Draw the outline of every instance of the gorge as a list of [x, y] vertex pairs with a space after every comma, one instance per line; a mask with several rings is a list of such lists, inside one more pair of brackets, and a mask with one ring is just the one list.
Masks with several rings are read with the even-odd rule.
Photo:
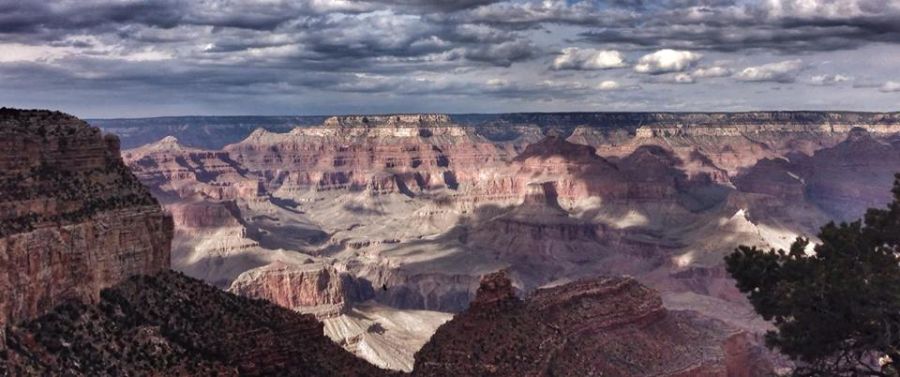
[[[465, 310], [474, 298], [482, 275], [506, 268], [517, 291], [527, 295], [535, 289], [598, 276], [629, 275], [659, 292], [666, 309], [695, 311], [751, 334], [760, 334], [769, 327], [755, 315], [724, 272], [722, 257], [739, 244], [784, 248], [798, 236], [811, 237], [824, 222], [856, 219], [866, 208], [888, 203], [893, 174], [900, 169], [900, 117], [897, 113], [757, 112], [753, 113], [591, 113], [463, 115], [419, 114], [344, 116], [323, 119], [321, 124], [284, 130], [248, 129], [242, 141], [210, 148], [182, 145], [178, 134], [122, 152], [127, 165], [175, 217], [174, 268], [228, 290], [270, 300], [297, 311], [313, 313], [326, 323], [326, 333], [345, 347], [379, 366], [409, 371], [414, 366], [413, 354], [450, 315]], [[105, 131], [134, 127], [106, 122]], [[130, 145], [149, 141], [132, 133]], [[391, 326], [389, 331], [366, 331], [373, 327]], [[187, 127], [186, 135], [201, 130]], [[406, 312], [403, 322], [394, 318]]]
[[[0, 347], [0, 375], [112, 375], [115, 370], [167, 375], [481, 375], [763, 376], [790, 368], [788, 360], [762, 347], [761, 334], [771, 327], [754, 313], [725, 272], [722, 257], [740, 244], [782, 248], [799, 236], [810, 237], [822, 223], [858, 218], [865, 208], [888, 203], [893, 174], [900, 169], [900, 115], [895, 113], [571, 114], [442, 115], [424, 114], [341, 116], [286, 131], [246, 130], [241, 141], [221, 146], [183, 144], [177, 132], [143, 145], [135, 134], [123, 134], [124, 144], [140, 146], [120, 151], [120, 140], [65, 113], [5, 109], [0, 111], [3, 148], [0, 295], [4, 341]], [[134, 120], [117, 125], [100, 122], [112, 134]]]

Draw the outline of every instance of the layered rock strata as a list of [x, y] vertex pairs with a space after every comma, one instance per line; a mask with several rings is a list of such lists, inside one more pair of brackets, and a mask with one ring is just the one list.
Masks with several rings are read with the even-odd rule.
[[345, 272], [339, 272], [335, 267], [312, 263], [303, 265], [289, 265], [280, 261], [242, 273], [230, 286], [229, 291], [242, 296], [259, 299], [264, 299], [286, 308], [293, 309], [299, 312], [314, 314], [321, 319], [333, 317], [348, 312], [352, 303], [358, 303], [374, 297], [373, 287], [362, 282]]
[[118, 139], [114, 136], [102, 136], [99, 130], [73, 117], [56, 112], [0, 109], [0, 242], [0, 326], [35, 317], [68, 300], [98, 302], [101, 290], [134, 275], [155, 273], [169, 268], [169, 251], [173, 233], [172, 218], [163, 212], [155, 200], [128, 169], [120, 157]]
[[525, 300], [516, 297], [509, 279], [502, 272], [485, 276], [470, 308], [439, 328], [433, 338], [417, 353], [414, 374], [418, 376], [606, 376], [705, 376], [766, 375], [772, 370], [755, 357], [752, 348], [757, 347], [722, 323], [685, 312], [670, 312], [664, 309], [657, 293], [628, 278], [605, 278], [586, 280], [539, 290]]

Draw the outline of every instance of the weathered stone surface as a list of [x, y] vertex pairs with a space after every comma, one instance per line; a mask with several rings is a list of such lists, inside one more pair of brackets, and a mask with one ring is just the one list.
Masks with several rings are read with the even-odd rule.
[[372, 287], [361, 282], [345, 272], [340, 272], [332, 266], [312, 263], [304, 265], [289, 265], [282, 262], [277, 262], [242, 273], [231, 285], [228, 291], [242, 296], [259, 299], [264, 299], [286, 308], [293, 309], [300, 312], [313, 314], [322, 319], [337, 316], [349, 310], [349, 304], [361, 302], [374, 296]]
[[666, 312], [657, 293], [629, 278], [603, 278], [581, 281], [539, 290], [523, 301], [511, 294], [511, 283], [503, 272], [486, 276], [471, 307], [438, 329], [434, 337], [417, 354], [414, 375], [423, 376], [720, 376], [752, 375], [763, 376], [772, 371], [763, 360], [753, 359], [752, 350], [759, 347], [722, 323], [686, 312]]
[[102, 292], [102, 299], [97, 305], [65, 304], [44, 316], [11, 328], [3, 340], [10, 350], [0, 357], [0, 375], [27, 376], [65, 375], [70, 376], [108, 376], [131, 375], [172, 376], [378, 376], [393, 375], [351, 355], [323, 335], [323, 325], [312, 316], [299, 314], [263, 301], [238, 297], [169, 270], [153, 276], [134, 277]]
[[120, 156], [118, 141], [114, 136], [103, 137], [99, 130], [73, 117], [55, 112], [0, 109], [0, 325], [33, 318], [68, 300], [98, 302], [100, 290], [137, 274], [149, 274], [168, 269], [170, 244], [173, 234], [172, 219], [164, 213], [150, 194], [128, 170]]

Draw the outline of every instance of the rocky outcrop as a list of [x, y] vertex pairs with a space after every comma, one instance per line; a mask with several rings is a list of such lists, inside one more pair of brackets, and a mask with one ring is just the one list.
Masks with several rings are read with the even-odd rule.
[[322, 319], [336, 316], [348, 312], [350, 304], [364, 301], [374, 296], [372, 287], [356, 279], [345, 272], [340, 272], [334, 267], [313, 263], [302, 265], [289, 265], [282, 262], [276, 262], [271, 264], [242, 273], [231, 285], [230, 292], [246, 297], [264, 299], [283, 307], [295, 310], [299, 312], [313, 314]]
[[236, 198], [251, 198], [266, 194], [258, 179], [245, 176], [246, 170], [233, 161], [227, 152], [204, 150], [183, 146], [175, 137], [169, 136], [154, 143], [126, 151], [122, 154], [125, 161], [137, 177], [148, 186], [156, 197], [166, 203], [187, 199], [232, 200]]
[[71, 116], [55, 112], [0, 109], [0, 325], [33, 318], [68, 300], [98, 302], [101, 290], [136, 274], [150, 274], [169, 269], [169, 249], [173, 234], [172, 219], [161, 210], [156, 201], [128, 169], [120, 157], [118, 139], [113, 136], [102, 136], [99, 130]]
[[134, 277], [123, 283], [103, 291], [101, 301], [96, 305], [66, 304], [35, 320], [11, 327], [4, 340], [9, 350], [0, 356], [0, 374], [17, 376], [34, 375], [101, 376], [125, 375], [258, 376], [382, 376], [393, 375], [351, 355], [323, 335], [323, 325], [310, 315], [302, 315], [266, 302], [239, 297], [170, 271], [151, 276]]
[[664, 309], [658, 294], [629, 278], [598, 278], [538, 290], [524, 301], [513, 296], [510, 282], [503, 272], [486, 276], [471, 307], [440, 328], [434, 336], [416, 356], [414, 375], [421, 376], [595, 376], [607, 375], [624, 376], [705, 376], [764, 375], [772, 371], [757, 359], [752, 366], [743, 363], [751, 357], [753, 345], [747, 338], [738, 337], [725, 324], [686, 312], [669, 312]]
[[225, 149], [233, 159], [263, 179], [268, 190], [282, 197], [293, 198], [309, 191], [346, 190], [380, 195], [396, 193], [412, 196], [423, 191], [444, 188], [457, 191], [462, 181], [478, 167], [497, 161], [500, 150], [470, 130], [452, 123], [444, 115], [397, 115], [393, 116], [362, 116], [334, 117], [326, 120], [321, 127], [298, 128], [284, 135], [258, 130], [239, 143], [229, 145]]

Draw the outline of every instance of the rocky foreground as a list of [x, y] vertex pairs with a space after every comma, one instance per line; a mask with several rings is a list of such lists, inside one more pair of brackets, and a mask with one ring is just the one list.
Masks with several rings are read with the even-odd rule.
[[629, 278], [596, 278], [538, 290], [524, 301], [516, 297], [511, 282], [503, 271], [485, 276], [471, 307], [437, 330], [433, 338], [416, 355], [415, 374], [423, 376], [725, 376], [769, 376], [774, 372], [762, 348], [752, 342], [746, 333], [730, 328], [723, 323], [688, 312], [670, 312], [664, 309], [659, 294]]
[[[323, 325], [310, 315], [301, 315], [265, 301], [238, 297], [172, 271], [150, 276], [137, 276], [102, 292], [102, 300], [93, 306], [71, 301], [36, 319], [9, 328], [0, 360], [0, 375], [21, 376], [55, 375], [88, 376], [139, 375], [194, 376], [386, 376], [403, 374], [383, 370], [351, 355], [323, 335]], [[773, 371], [761, 347], [752, 342], [747, 334], [691, 312], [666, 312], [657, 293], [628, 278], [600, 278], [539, 290], [525, 301], [518, 299], [505, 272], [486, 275], [470, 308], [439, 328], [435, 335], [417, 355], [412, 376], [723, 376], [767, 376]], [[376, 327], [368, 331], [385, 331]]]
[[323, 325], [311, 316], [299, 314], [264, 301], [248, 299], [223, 292], [216, 288], [174, 272], [169, 271], [150, 276], [136, 276], [123, 283], [103, 291], [101, 301], [94, 306], [72, 301], [37, 319], [11, 328], [5, 338], [6, 350], [0, 360], [0, 375], [21, 376], [67, 375], [72, 376], [107, 376], [130, 375], [163, 376], [386, 376], [391, 374], [351, 355], [323, 335]]
[[101, 135], [100, 131], [71, 116], [56, 112], [11, 110], [0, 109], [0, 299], [0, 376], [204, 375], [295, 375], [382, 375], [381, 370], [352, 356], [323, 335], [323, 325], [314, 319], [268, 303], [235, 296], [168, 270], [173, 230], [172, 219], [121, 161], [117, 137]]

